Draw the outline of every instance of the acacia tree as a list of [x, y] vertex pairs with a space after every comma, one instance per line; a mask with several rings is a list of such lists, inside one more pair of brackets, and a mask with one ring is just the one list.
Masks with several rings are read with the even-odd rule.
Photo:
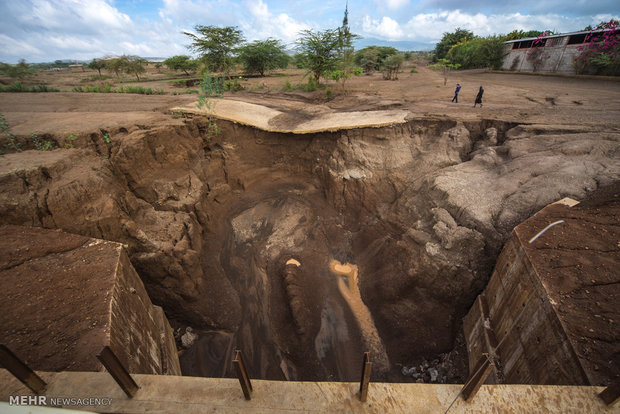
[[238, 45], [244, 41], [241, 31], [235, 26], [220, 27], [198, 25], [193, 28], [198, 33], [184, 32], [192, 41], [189, 49], [200, 54], [207, 70], [214, 72], [224, 72], [228, 75], [233, 63], [233, 57], [237, 51]]
[[266, 40], [253, 42], [244, 46], [239, 49], [239, 59], [242, 63], [244, 67], [244, 71], [249, 74], [256, 73], [263, 77], [266, 71], [272, 70], [278, 68], [287, 68], [289, 61], [289, 57], [285, 51], [285, 46], [278, 40], [270, 38]]
[[444, 78], [444, 87], [447, 83], [447, 79], [449, 74], [452, 69], [458, 69], [460, 66], [460, 64], [453, 64], [447, 59], [439, 59], [438, 63], [436, 64], [429, 65], [428, 67], [435, 70], [441, 70], [443, 74]]
[[198, 63], [197, 61], [193, 60], [187, 55], [177, 55], [166, 59], [166, 60], [162, 63], [172, 70], [183, 70], [186, 75], [190, 75], [188, 71], [192, 71], [197, 69]]
[[337, 69], [339, 60], [339, 49], [341, 42], [338, 30], [328, 29], [324, 31], [315, 32], [311, 30], [305, 30], [300, 33], [300, 37], [297, 41], [297, 48], [303, 57], [303, 61], [306, 68], [309, 72], [313, 74], [314, 80], [318, 82], [320, 78], [325, 76], [329, 72]]
[[125, 67], [128, 60], [128, 56], [120, 56], [122, 57], [110, 59], [105, 61], [105, 67], [107, 71], [114, 73], [118, 78], [121, 72], [123, 72]]
[[106, 66], [106, 62], [100, 59], [93, 59], [88, 65], [89, 68], [92, 69], [97, 70], [99, 74], [100, 77], [101, 75], [101, 69], [104, 69]]
[[144, 65], [148, 62], [146, 60], [136, 56], [133, 57], [129, 57], [125, 62], [124, 66], [124, 70], [127, 74], [131, 74], [135, 75], [138, 81], [140, 80], [139, 75], [146, 72]]

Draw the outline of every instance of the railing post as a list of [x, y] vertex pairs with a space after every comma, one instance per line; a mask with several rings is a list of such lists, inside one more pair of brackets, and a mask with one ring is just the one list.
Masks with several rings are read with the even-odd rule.
[[4, 344], [0, 344], [0, 364], [4, 367], [25, 385], [36, 394], [40, 394], [44, 393], [47, 384], [31, 369], [24, 363], [9, 349]]
[[490, 374], [494, 364], [489, 358], [488, 353], [483, 353], [481, 357], [478, 361], [472, 373], [463, 387], [461, 393], [466, 402], [475, 396], [481, 386], [486, 380]]
[[361, 379], [360, 382], [359, 398], [361, 402], [366, 402], [367, 398], [368, 391], [372, 364], [369, 359], [370, 357], [370, 353], [365, 351], [363, 358]]
[[247, 373], [247, 369], [245, 364], [240, 350], [235, 350], [235, 357], [233, 363], [235, 366], [237, 374], [244, 396], [246, 400], [251, 400], [251, 393], [253, 390], [249, 377]]
[[97, 357], [117, 383], [130, 399], [132, 398], [140, 387], [136, 383], [117, 357], [109, 347], [110, 346], [105, 346]]

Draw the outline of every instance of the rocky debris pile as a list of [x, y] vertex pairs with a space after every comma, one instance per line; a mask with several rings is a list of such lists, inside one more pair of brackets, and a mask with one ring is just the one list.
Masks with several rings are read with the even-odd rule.
[[447, 354], [442, 354], [440, 359], [434, 359], [431, 361], [423, 360], [419, 365], [410, 367], [404, 366], [401, 369], [402, 375], [413, 378], [417, 383], [447, 383], [447, 374], [450, 368]]

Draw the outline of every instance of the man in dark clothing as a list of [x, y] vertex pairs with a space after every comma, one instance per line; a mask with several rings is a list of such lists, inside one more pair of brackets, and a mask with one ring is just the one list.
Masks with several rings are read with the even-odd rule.
[[480, 88], [475, 100], [474, 107], [475, 109], [476, 105], [476, 104], [480, 104], [480, 107], [482, 107], [482, 98], [484, 91], [483, 87], [481, 85]]
[[461, 85], [457, 83], [456, 86], [454, 98], [453, 97], [452, 102], [454, 102], [458, 103], [458, 95], [461, 89]]

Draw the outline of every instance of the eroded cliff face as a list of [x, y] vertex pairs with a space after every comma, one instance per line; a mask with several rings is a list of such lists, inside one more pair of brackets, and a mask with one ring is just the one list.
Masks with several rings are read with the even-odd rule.
[[[127, 243], [131, 261], [143, 279], [153, 302], [163, 306], [168, 316], [193, 327], [202, 336], [187, 353], [185, 369], [193, 374], [215, 374], [210, 367], [227, 358], [233, 343], [244, 351], [256, 377], [276, 379], [357, 379], [362, 352], [370, 348], [378, 377], [383, 377], [392, 367], [451, 350], [463, 316], [488, 279], [493, 263], [514, 225], [548, 203], [567, 196], [580, 200], [588, 192], [620, 178], [620, 133], [603, 131], [591, 132], [575, 128], [512, 124], [495, 121], [464, 123], [446, 119], [425, 119], [394, 126], [304, 135], [271, 133], [218, 120], [222, 134], [209, 138], [201, 120], [188, 120], [185, 126], [134, 127], [110, 132], [112, 143], [107, 144], [99, 131], [77, 149], [2, 155], [0, 167], [0, 220], [5, 223], [47, 227]], [[357, 265], [356, 287], [351, 278], [330, 268], [332, 260]]]

